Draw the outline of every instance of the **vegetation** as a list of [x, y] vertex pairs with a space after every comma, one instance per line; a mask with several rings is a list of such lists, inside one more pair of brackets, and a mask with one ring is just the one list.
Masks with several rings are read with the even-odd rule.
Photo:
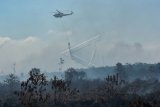
[[47, 88], [46, 90], [47, 82], [46, 78], [43, 73], [42, 75], [40, 72], [40, 69], [33, 68], [29, 73], [29, 77], [30, 76], [27, 80], [28, 81], [23, 81], [21, 84], [21, 91], [17, 92], [16, 90], [15, 93], [19, 98], [20, 102], [20, 103], [22, 106], [31, 107], [35, 107], [35, 106], [39, 107], [41, 105], [45, 106], [44, 104], [46, 103], [49, 97], [49, 93], [46, 92]]
[[[0, 84], [0, 106], [5, 107], [64, 107], [160, 107], [160, 83], [157, 77], [160, 75], [160, 64], [155, 64], [149, 65], [141, 64], [133, 65], [129, 64], [123, 65], [121, 63], [117, 63], [113, 70], [114, 72], [105, 76], [105, 78], [100, 78], [92, 79], [88, 78], [87, 72], [86, 72], [81, 69], [81, 71], [71, 68], [65, 71], [65, 79], [59, 79], [55, 74], [51, 80], [47, 80], [46, 76], [42, 73], [41, 73], [40, 69], [34, 68], [29, 71], [29, 78], [25, 81], [19, 81], [17, 76], [13, 74], [9, 74], [4, 82]], [[138, 74], [139, 69], [143, 70], [139, 74], [139, 75], [133, 78], [134, 75], [129, 75], [134, 72]], [[146, 76], [150, 74], [150, 76], [145, 78], [141, 78], [142, 73]]]

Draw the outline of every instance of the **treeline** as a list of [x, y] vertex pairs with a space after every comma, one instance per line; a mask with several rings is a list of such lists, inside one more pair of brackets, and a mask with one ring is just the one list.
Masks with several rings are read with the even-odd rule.
[[127, 76], [129, 81], [132, 81], [136, 79], [142, 79], [144, 80], [153, 78], [158, 79], [159, 79], [160, 73], [160, 63], [153, 64], [141, 63], [130, 64], [128, 63], [124, 64], [120, 63], [117, 63], [116, 66], [112, 66], [98, 67], [93, 67], [85, 69], [77, 69], [77, 71], [83, 71], [87, 74], [88, 78], [93, 79], [97, 78], [102, 79], [104, 79], [106, 75], [110, 75], [115, 73], [116, 72], [122, 73], [125, 76]]

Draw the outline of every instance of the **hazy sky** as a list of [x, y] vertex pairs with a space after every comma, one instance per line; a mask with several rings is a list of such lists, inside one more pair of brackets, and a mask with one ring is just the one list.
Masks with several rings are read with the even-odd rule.
[[[17, 72], [25, 72], [29, 70], [33, 67], [37, 67], [49, 72], [58, 70], [58, 58], [60, 57], [60, 53], [67, 48], [67, 42], [70, 41], [72, 46], [88, 39], [92, 37], [97, 34], [101, 33], [101, 40], [97, 44], [97, 54], [95, 60], [97, 66], [108, 65], [113, 65], [117, 62], [129, 63], [140, 62], [155, 63], [159, 61], [160, 55], [160, 29], [160, 13], [159, 15], [160, 7], [160, 0], [11, 0], [9, 1], [5, 0], [1, 0], [0, 3], [0, 72], [12, 72], [13, 64], [16, 63]], [[54, 18], [50, 12], [53, 12], [57, 9], [66, 13], [72, 11], [75, 13], [71, 16], [68, 16], [61, 19]], [[64, 65], [65, 67], [74, 66], [78, 67], [79, 65], [68, 59], [65, 60], [66, 65]], [[92, 51], [94, 49], [88, 49]]]

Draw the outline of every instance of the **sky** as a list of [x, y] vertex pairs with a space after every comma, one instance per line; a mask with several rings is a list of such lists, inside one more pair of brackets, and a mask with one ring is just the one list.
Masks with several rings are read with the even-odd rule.
[[[0, 70], [1, 74], [13, 72], [13, 65], [16, 64], [16, 73], [26, 72], [35, 67], [39, 68], [45, 72], [49, 72], [58, 71], [59, 67], [59, 57], [61, 57], [61, 52], [67, 49], [67, 44], [70, 40], [72, 46], [74, 46], [93, 37], [98, 34], [102, 36], [96, 44], [96, 54], [93, 63], [97, 66], [115, 65], [117, 62], [128, 63], [144, 62], [147, 63], [155, 63], [159, 62], [160, 56], [160, 35], [160, 13], [159, 15], [160, 8], [160, 0], [66, 0], [15, 0], [9, 1], [5, 0], [1, 0], [0, 3]], [[69, 56], [64, 56], [65, 62], [64, 66], [64, 70], [69, 67], [85, 67], [72, 60], [71, 60]], [[52, 16], [57, 9], [65, 13], [70, 13], [71, 10], [75, 13], [71, 16], [67, 16], [60, 19], [55, 18]], [[91, 54], [95, 47], [93, 46], [91, 47], [87, 46], [89, 51], [78, 50], [85, 53], [80, 57], [86, 57], [90, 59]]]

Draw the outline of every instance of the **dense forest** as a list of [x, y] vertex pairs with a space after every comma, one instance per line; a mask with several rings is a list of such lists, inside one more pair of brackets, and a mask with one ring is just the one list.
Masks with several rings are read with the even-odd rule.
[[160, 84], [159, 80], [160, 72], [160, 63], [154, 64], [137, 63], [135, 64], [127, 64], [123, 65], [122, 63], [117, 63], [116, 66], [108, 67], [109, 66], [103, 67], [99, 67], [97, 68], [93, 67], [86, 69], [80, 69], [68, 68], [64, 73], [64, 78], [61, 78], [56, 75], [52, 75], [52, 78], [48, 79], [46, 75], [42, 73], [40, 69], [36, 68], [31, 69], [28, 74], [28, 78], [24, 81], [21, 81], [18, 76], [14, 74], [10, 74], [6, 76], [5, 80], [0, 85], [0, 106], [5, 107], [65, 107], [160, 107]]

